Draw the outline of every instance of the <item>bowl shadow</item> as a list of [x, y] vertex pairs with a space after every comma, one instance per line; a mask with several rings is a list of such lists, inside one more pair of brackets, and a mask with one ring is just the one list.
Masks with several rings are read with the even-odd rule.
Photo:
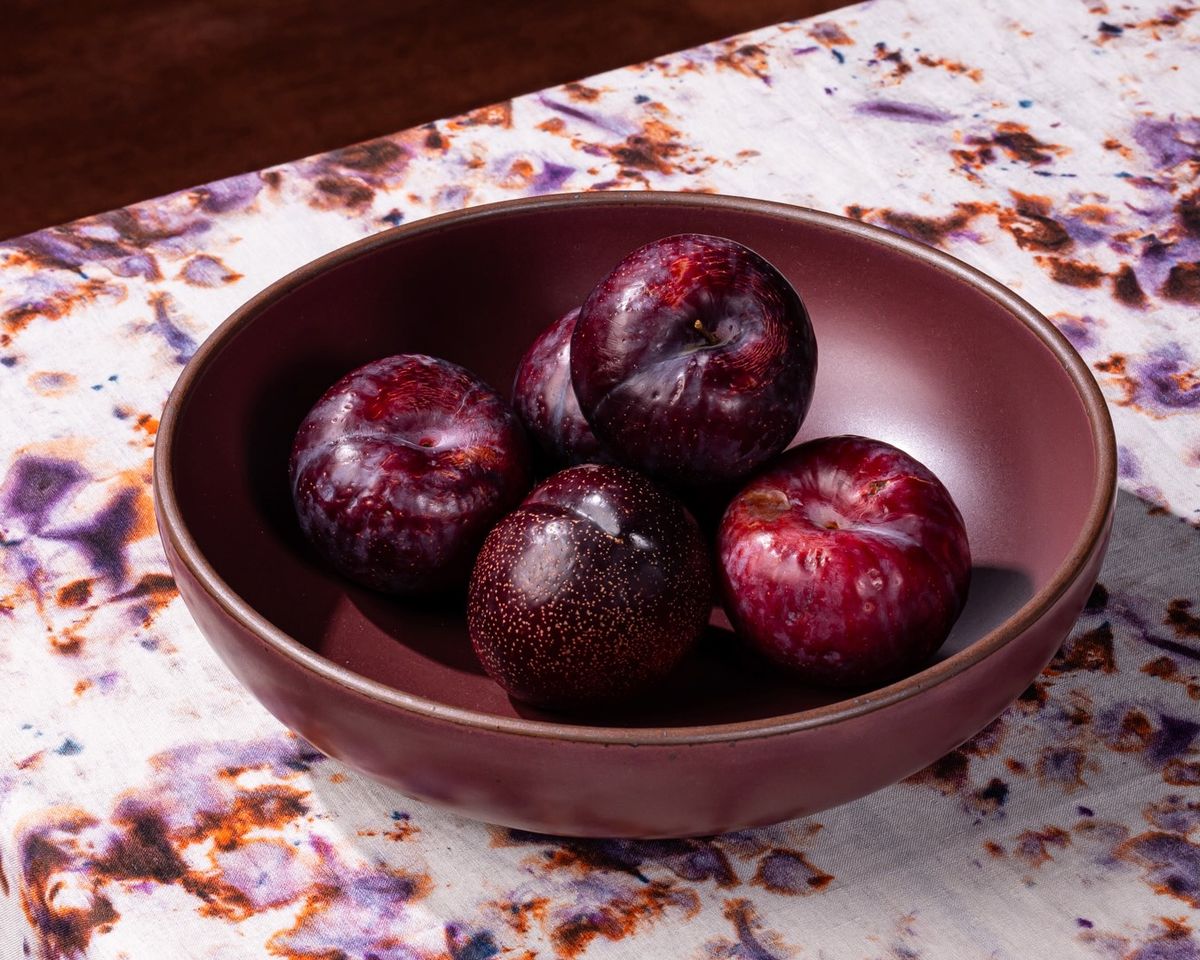
[[397, 598], [357, 588], [347, 594], [349, 601], [369, 624], [421, 657], [457, 672], [482, 677], [487, 676], [471, 646], [465, 626], [465, 600], [461, 595], [453, 594], [424, 598]]
[[942, 659], [967, 647], [997, 628], [1030, 600], [1034, 594], [1034, 582], [1028, 573], [1015, 567], [982, 564], [973, 566], [967, 604], [936, 658]]

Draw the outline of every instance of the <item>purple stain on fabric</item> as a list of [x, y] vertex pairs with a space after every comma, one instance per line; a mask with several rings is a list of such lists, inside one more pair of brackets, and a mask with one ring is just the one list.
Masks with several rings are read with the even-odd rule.
[[[1171, 253], [1174, 245], [1163, 241], [1153, 232], [1141, 238], [1142, 244], [1142, 250], [1141, 255], [1143, 260], [1149, 263], [1160, 263], [1172, 261]], [[1149, 216], [1155, 216], [1151, 212]]]
[[1184, 931], [1173, 931], [1140, 947], [1131, 953], [1125, 955], [1124, 960], [1200, 960], [1200, 944], [1189, 934]]
[[1107, 232], [1092, 225], [1082, 218], [1060, 215], [1057, 219], [1072, 240], [1083, 246], [1091, 246], [1108, 240], [1109, 236]]
[[815, 869], [800, 855], [788, 850], [777, 850], [769, 853], [761, 859], [754, 881], [774, 892], [795, 895], [802, 895], [810, 893], [827, 885], [831, 879], [828, 875]]
[[457, 925], [449, 923], [446, 928], [446, 936], [450, 957], [454, 960], [488, 960], [499, 953], [499, 948], [492, 933], [486, 930], [475, 933], [469, 936], [465, 936], [456, 929]]
[[545, 106], [554, 111], [616, 134], [623, 136], [629, 132], [627, 125], [619, 121], [600, 115], [551, 99], [543, 94], [538, 96], [538, 100]]
[[469, 188], [461, 184], [447, 187], [441, 190], [438, 195], [437, 200], [440, 209], [457, 209], [464, 205], [470, 194]]
[[713, 882], [722, 887], [736, 886], [737, 877], [725, 853], [711, 841], [692, 839], [636, 840], [615, 839], [562, 841], [545, 835], [513, 829], [507, 832], [512, 842], [528, 844], [546, 844], [549, 850], [556, 846], [568, 850], [580, 861], [595, 870], [610, 871], [628, 874], [643, 883], [651, 882], [644, 868], [659, 867], [668, 870], [681, 879], [694, 883]]
[[1189, 752], [1192, 744], [1200, 730], [1200, 723], [1164, 714], [1161, 718], [1160, 726], [1155, 732], [1147, 748], [1147, 759], [1158, 765], [1162, 765]]
[[977, 791], [975, 795], [978, 800], [994, 804], [998, 807], [1003, 806], [1006, 802], [1010, 792], [1010, 786], [999, 778], [992, 778], [987, 785]]
[[118, 243], [90, 238], [86, 242], [77, 239], [69, 233], [67, 227], [57, 227], [37, 232], [9, 243], [12, 247], [26, 251], [51, 266], [71, 270], [82, 275], [82, 264], [94, 260], [106, 260], [123, 256], [127, 251]]
[[19, 521], [23, 531], [11, 530], [3, 538], [10, 541], [16, 536], [40, 532], [49, 514], [77, 486], [87, 479], [87, 474], [77, 462], [71, 460], [37, 457], [24, 457], [14, 463], [0, 490], [0, 521]]
[[1200, 155], [1200, 118], [1193, 118], [1181, 121], [1143, 118], [1135, 122], [1132, 129], [1134, 139], [1158, 169], [1168, 169]]
[[539, 194], [557, 191], [572, 175], [575, 171], [573, 167], [560, 164], [549, 161], [545, 161], [542, 168], [530, 183], [532, 191]]
[[416, 878], [403, 875], [393, 875], [368, 872], [352, 876], [345, 892], [358, 905], [374, 901], [382, 911], [392, 907], [396, 904], [411, 900], [418, 895], [420, 884]]
[[[1194, 237], [1185, 236], [1172, 240], [1164, 240], [1152, 231], [1141, 238], [1137, 274], [1141, 287], [1146, 290], [1156, 290], [1171, 299], [1183, 298], [1186, 303], [1189, 296], [1180, 284], [1188, 271], [1187, 263], [1200, 260], [1200, 243]], [[1150, 216], [1160, 221], [1170, 213], [1162, 208], [1151, 211]]]
[[102, 511], [85, 523], [60, 530], [44, 532], [43, 536], [49, 539], [73, 543], [83, 552], [90, 566], [98, 573], [117, 583], [124, 579], [126, 568], [125, 549], [128, 537], [136, 522], [136, 506], [138, 491], [130, 487], [120, 491]]
[[1083, 350], [1094, 346], [1096, 339], [1092, 329], [1094, 321], [1091, 317], [1078, 317], [1069, 315], [1052, 318], [1058, 329], [1071, 343], [1078, 350]]
[[1135, 378], [1139, 385], [1138, 391], [1139, 397], [1167, 410], [1186, 410], [1200, 406], [1200, 381], [1192, 373], [1194, 366], [1178, 343], [1169, 343], [1148, 353], [1147, 359], [1137, 364]]
[[263, 187], [263, 182], [259, 173], [249, 173], [228, 178], [205, 185], [197, 191], [202, 209], [212, 213], [225, 213], [245, 208], [253, 202]]
[[567, 846], [585, 861], [601, 869], [617, 870], [633, 876], [643, 883], [648, 883], [649, 879], [643, 869], [647, 865], [661, 865], [683, 879], [696, 882], [714, 879], [724, 886], [731, 874], [731, 868], [721, 851], [701, 841], [679, 840], [597, 840], [573, 843]]
[[898, 101], [888, 100], [874, 100], [859, 103], [854, 108], [856, 113], [902, 122], [926, 124], [942, 124], [954, 119], [954, 115], [931, 107]]
[[1038, 771], [1044, 780], [1060, 784], [1064, 789], [1069, 790], [1081, 784], [1086, 760], [1084, 753], [1075, 747], [1050, 747], [1043, 751], [1038, 764]]
[[1200, 651], [1178, 641], [1172, 639], [1159, 637], [1151, 634], [1146, 634], [1142, 638], [1147, 644], [1170, 653], [1175, 654], [1194, 661], [1200, 661]]
[[801, 47], [792, 49], [793, 54], [799, 56], [810, 54], [819, 51], [820, 47], [816, 45]]
[[1126, 445], [1119, 445], [1117, 451], [1117, 457], [1118, 475], [1123, 479], [1136, 479], [1140, 474], [1140, 464], [1135, 454]]
[[670, 860], [669, 868], [683, 879], [694, 883], [714, 881], [721, 886], [731, 886], [736, 883], [736, 877], [726, 856], [721, 851], [709, 844], [705, 844], [696, 847]]
[[751, 907], [747, 901], [741, 901], [735, 904], [730, 916], [737, 937], [738, 951], [736, 955], [740, 960], [783, 960], [780, 956], [767, 948], [758, 938], [753, 928]]
[[1145, 808], [1143, 814], [1149, 823], [1161, 830], [1187, 836], [1200, 825], [1200, 801], [1190, 800], [1181, 794], [1171, 794]]
[[1131, 185], [1141, 190], [1151, 191], [1155, 191], [1160, 193], [1169, 194], [1173, 192], [1173, 184], [1156, 179], [1152, 177], [1144, 176], [1135, 176], [1127, 173], [1117, 175], [1130, 180]]
[[305, 772], [310, 771], [313, 765], [327, 759], [326, 755], [322, 753], [304, 741], [299, 741], [296, 746], [283, 758], [283, 767], [293, 772]]
[[192, 258], [184, 265], [181, 275], [188, 283], [198, 286], [211, 288], [219, 287], [236, 279], [239, 275], [225, 266], [219, 259], [202, 253]]
[[1082, 917], [1076, 918], [1076, 923], [1080, 928], [1091, 929], [1095, 926], [1092, 921]]
[[160, 280], [162, 276], [157, 260], [151, 253], [139, 252], [110, 264], [110, 268], [115, 275], [125, 278], [140, 277], [147, 280]]
[[186, 363], [196, 351], [197, 343], [178, 323], [172, 315], [173, 302], [167, 293], [153, 297], [154, 321], [154, 328], [163, 338], [169, 347], [175, 351], [175, 360], [181, 364]]
[[1194, 904], [1200, 901], [1200, 848], [1182, 836], [1163, 832], [1152, 832], [1132, 838], [1125, 846], [1123, 856], [1141, 865], [1146, 871], [1146, 881], [1163, 892]]

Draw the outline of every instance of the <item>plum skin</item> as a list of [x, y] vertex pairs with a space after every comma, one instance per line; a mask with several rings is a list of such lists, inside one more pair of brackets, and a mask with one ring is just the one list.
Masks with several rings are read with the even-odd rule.
[[646, 478], [620, 466], [588, 464], [561, 471], [537, 486], [517, 509], [498, 523], [481, 547], [468, 589], [468, 626], [472, 644], [486, 672], [515, 699], [542, 707], [570, 708], [618, 700], [647, 688], [672, 670], [706, 626], [711, 610], [710, 562], [697, 525], [685, 508]]
[[625, 257], [586, 297], [571, 340], [571, 376], [580, 407], [600, 442], [620, 461], [678, 489], [703, 488], [741, 479], [785, 449], [795, 436], [811, 402], [817, 367], [817, 345], [808, 314], [798, 294], [782, 274], [757, 253], [728, 239], [684, 233], [647, 244]]
[[402, 354], [369, 363], [352, 371], [328, 389], [304, 419], [296, 435], [288, 465], [294, 504], [304, 534], [340, 574], [373, 589], [400, 595], [445, 590], [466, 580], [476, 550], [494, 521], [518, 502], [529, 486], [528, 445], [516, 416], [493, 389], [458, 364], [418, 354]]
[[603, 462], [605, 458], [600, 444], [580, 410], [571, 379], [570, 366], [571, 339], [580, 310], [577, 306], [547, 327], [533, 342], [519, 364], [512, 388], [512, 405], [545, 460], [555, 469], [587, 462]]
[[778, 461], [746, 485], [727, 507], [718, 534], [719, 579], [724, 606], [739, 635], [753, 647], [810, 682], [833, 687], [875, 686], [897, 679], [929, 659], [941, 646], [965, 604], [970, 578], [971, 556], [963, 519], [947, 490], [930, 470], [895, 446], [861, 437], [845, 436], [815, 440], [787, 451]]

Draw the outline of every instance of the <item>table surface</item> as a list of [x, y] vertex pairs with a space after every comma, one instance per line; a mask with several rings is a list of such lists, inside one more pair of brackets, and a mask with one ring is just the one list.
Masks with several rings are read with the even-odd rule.
[[[9, 242], [0, 249], [0, 668], [0, 955], [54, 958], [255, 958], [375, 960], [665, 956], [730, 960], [1080, 957], [1191, 960], [1200, 957], [1200, 791], [1200, 620], [1196, 572], [1200, 557], [1200, 188], [1200, 17], [1195, 3], [881, 0], [814, 21], [783, 24], [354, 147], [202, 187]], [[1060, 654], [1027, 693], [985, 732], [905, 783], [813, 818], [717, 838], [673, 842], [561, 841], [489, 827], [407, 800], [324, 758], [280, 727], [226, 674], [179, 603], [156, 538], [148, 487], [157, 415], [183, 362], [230, 310], [283, 273], [354, 238], [438, 211], [532, 193], [621, 187], [703, 190], [776, 199], [845, 213], [943, 247], [1010, 285], [1053, 319], [1090, 363], [1110, 402], [1121, 448], [1121, 484], [1112, 549], [1090, 604]]]

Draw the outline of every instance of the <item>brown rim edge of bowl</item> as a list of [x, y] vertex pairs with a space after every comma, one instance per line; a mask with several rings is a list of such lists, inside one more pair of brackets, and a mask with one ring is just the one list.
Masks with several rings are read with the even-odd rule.
[[[216, 602], [245, 628], [302, 667], [361, 696], [428, 717], [497, 733], [629, 746], [679, 746], [781, 735], [855, 717], [909, 698], [964, 671], [1008, 643], [1042, 617], [1074, 581], [1102, 537], [1116, 493], [1116, 441], [1109, 410], [1098, 385], [1080, 356], [1051, 322], [1025, 300], [979, 270], [946, 253], [875, 226], [809, 208], [739, 196], [647, 191], [615, 191], [598, 193], [567, 193], [502, 201], [428, 217], [360, 239], [309, 262], [277, 280], [239, 307], [203, 342], [179, 376], [162, 414], [154, 455], [153, 485], [158, 523], [193, 576]], [[182, 520], [168, 467], [176, 422], [198, 374], [262, 306], [292, 292], [321, 273], [402, 236], [438, 230], [461, 222], [520, 211], [553, 208], [581, 203], [612, 205], [656, 203], [684, 207], [725, 207], [850, 233], [901, 252], [980, 290], [1022, 321], [1055, 356], [1073, 382], [1088, 418], [1097, 458], [1096, 481], [1082, 532], [1053, 579], [1005, 622], [963, 650], [893, 684], [827, 705], [780, 717], [732, 723], [655, 729], [592, 726], [502, 717], [450, 706], [400, 691], [339, 666], [300, 643], [263, 618], [226, 584], [206, 560]]]

